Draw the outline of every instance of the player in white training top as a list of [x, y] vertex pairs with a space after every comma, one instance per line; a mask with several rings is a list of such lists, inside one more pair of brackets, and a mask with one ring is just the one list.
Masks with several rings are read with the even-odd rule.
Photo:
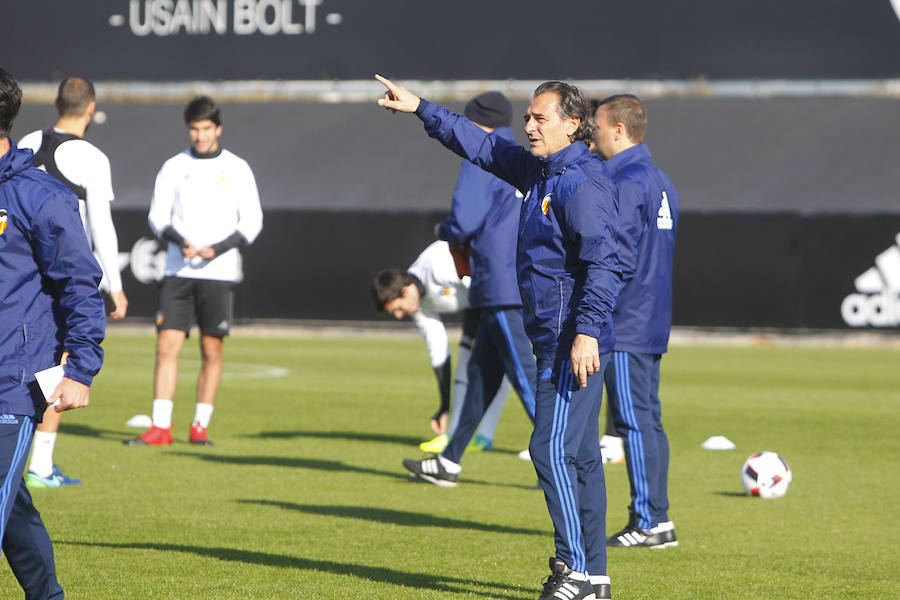
[[[419, 445], [425, 451], [441, 451], [456, 429], [468, 383], [467, 368], [472, 342], [478, 321], [478, 311], [469, 308], [468, 296], [470, 276], [460, 276], [447, 242], [437, 241], [427, 246], [405, 272], [398, 269], [387, 269], [377, 274], [372, 285], [372, 297], [377, 310], [390, 314], [398, 320], [410, 316], [424, 338], [432, 367], [437, 378], [440, 400], [439, 408], [431, 419], [432, 431], [440, 437]], [[511, 388], [508, 380], [504, 378], [490, 409], [482, 418], [476, 437], [482, 443], [472, 449], [489, 449], [507, 396]], [[448, 338], [441, 314], [463, 313], [463, 333], [458, 346], [457, 366], [453, 373], [453, 405], [450, 411], [451, 356]], [[438, 448], [429, 445], [442, 444]]]
[[[31, 132], [19, 141], [19, 148], [31, 148], [35, 155], [35, 166], [49, 173], [73, 190], [78, 198], [81, 217], [88, 239], [103, 272], [100, 289], [109, 293], [114, 308], [108, 318], [115, 320], [125, 317], [128, 302], [123, 289], [118, 260], [118, 241], [112, 219], [110, 205], [114, 198], [109, 160], [103, 152], [83, 137], [93, 118], [96, 106], [94, 86], [82, 77], [69, 77], [60, 84], [55, 104], [59, 115], [58, 121], [52, 128]], [[35, 432], [31, 458], [25, 480], [28, 487], [56, 487], [81, 483], [80, 480], [65, 476], [53, 462], [53, 455], [61, 414], [48, 408]]]
[[156, 322], [158, 333], [151, 428], [137, 438], [127, 441], [129, 445], [163, 445], [172, 443], [172, 409], [177, 380], [179, 354], [195, 317], [200, 330], [202, 365], [198, 380], [195, 416], [189, 431], [189, 441], [193, 444], [210, 444], [207, 432], [221, 376], [223, 341], [230, 329], [233, 311], [233, 288], [243, 277], [240, 249], [254, 241], [262, 229], [262, 213], [255, 179], [247, 162], [220, 146], [222, 127], [219, 108], [210, 97], [200, 96], [189, 102], [183, 114], [192, 147], [167, 160], [157, 175], [148, 221], [155, 234], [168, 243], [165, 277], [161, 284]]

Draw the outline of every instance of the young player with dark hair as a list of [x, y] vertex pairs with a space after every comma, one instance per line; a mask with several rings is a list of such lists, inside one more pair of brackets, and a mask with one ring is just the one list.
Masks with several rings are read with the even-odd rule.
[[153, 232], [168, 243], [165, 277], [162, 281], [156, 322], [158, 333], [151, 428], [127, 444], [133, 445], [163, 445], [172, 443], [172, 412], [178, 372], [178, 357], [195, 315], [200, 329], [202, 364], [198, 380], [195, 413], [188, 437], [191, 444], [211, 444], [207, 433], [221, 376], [223, 343], [230, 330], [233, 311], [233, 286], [242, 279], [240, 248], [252, 244], [262, 229], [262, 213], [254, 176], [247, 162], [220, 146], [222, 127], [219, 108], [210, 97], [199, 96], [188, 103], [183, 114], [192, 147], [166, 161], [157, 175], [148, 221]]
[[511, 184], [525, 195], [520, 214], [517, 256], [517, 278], [524, 309], [525, 325], [537, 359], [537, 377], [535, 426], [529, 449], [555, 530], [556, 556], [550, 559], [551, 572], [539, 600], [589, 600], [610, 598], [610, 581], [606, 573], [605, 519], [606, 497], [598, 424], [602, 395], [602, 378], [593, 376], [604, 371], [614, 343], [611, 314], [621, 282], [617, 253], [617, 191], [603, 162], [587, 150], [591, 132], [589, 109], [578, 88], [562, 82], [548, 82], [537, 87], [524, 119], [530, 152], [502, 138], [490, 135], [464, 117], [416, 96], [408, 90], [376, 75], [387, 91], [377, 104], [394, 112], [415, 113], [424, 123], [426, 132], [454, 152]]
[[[96, 107], [94, 86], [89, 80], [79, 77], [68, 77], [60, 83], [55, 104], [60, 117], [52, 128], [35, 131], [22, 138], [18, 147], [33, 149], [35, 166], [51, 174], [72, 190], [78, 198], [82, 222], [95, 255], [103, 271], [101, 290], [108, 290], [114, 308], [108, 317], [113, 320], [123, 319], [127, 311], [127, 299], [123, 289], [119, 267], [118, 242], [110, 207], [114, 198], [109, 160], [103, 152], [83, 138], [92, 120]], [[26, 484], [31, 487], [57, 487], [80, 484], [81, 480], [67, 477], [54, 462], [53, 457], [61, 415], [49, 409], [35, 432], [29, 468], [25, 476]]]
[[[439, 437], [419, 445], [422, 450], [441, 452], [456, 430], [468, 384], [467, 367], [479, 317], [478, 311], [469, 308], [468, 294], [470, 276], [460, 276], [446, 241], [437, 241], [427, 247], [406, 271], [388, 269], [377, 274], [372, 283], [372, 297], [376, 309], [400, 319], [410, 317], [423, 336], [438, 383], [440, 403], [438, 410], [431, 418], [431, 428]], [[477, 435], [483, 441], [481, 449], [491, 443], [510, 387], [505, 380], [495, 395], [491, 408], [482, 420]], [[463, 332], [459, 343], [456, 370], [452, 372], [449, 340], [440, 315], [463, 312]], [[453, 380], [453, 403], [451, 411], [451, 373], [455, 373]]]
[[[0, 278], [0, 320], [4, 324], [0, 345], [0, 536], [3, 554], [29, 600], [62, 600], [64, 593], [57, 580], [52, 543], [22, 477], [35, 426], [49, 405], [57, 412], [88, 406], [90, 399], [90, 386], [102, 363], [103, 353], [100, 345], [105, 333], [104, 304], [98, 288], [102, 273], [92, 254], [79, 217], [77, 198], [68, 188], [54, 178], [33, 167], [32, 151], [18, 148], [8, 135], [21, 104], [21, 90], [11, 75], [0, 68], [0, 247], [2, 251], [4, 276]], [[35, 373], [57, 366], [66, 354], [62, 378], [45, 402], [37, 383]]]
[[667, 351], [672, 315], [672, 270], [679, 211], [679, 195], [670, 179], [654, 165], [650, 152], [643, 140], [647, 125], [646, 108], [634, 95], [621, 94], [600, 101], [594, 115], [594, 149], [605, 160], [619, 193], [620, 260], [626, 279], [613, 313], [615, 340], [613, 358], [605, 372], [606, 390], [616, 429], [623, 439], [631, 492], [630, 517], [627, 526], [607, 540], [607, 546], [664, 548], [677, 545], [674, 527], [668, 516], [669, 501], [667, 491], [669, 448], [662, 422], [659, 392], [661, 357]]

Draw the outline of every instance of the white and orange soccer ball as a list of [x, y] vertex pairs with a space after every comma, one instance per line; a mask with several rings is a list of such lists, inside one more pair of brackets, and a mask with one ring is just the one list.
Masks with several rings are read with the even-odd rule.
[[740, 471], [741, 482], [748, 494], [762, 498], [777, 498], [785, 495], [792, 481], [792, 472], [786, 461], [775, 452], [763, 451], [754, 454], [747, 458]]

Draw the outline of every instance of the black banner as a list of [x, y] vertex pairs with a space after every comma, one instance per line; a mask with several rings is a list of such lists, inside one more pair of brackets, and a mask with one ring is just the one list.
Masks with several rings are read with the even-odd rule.
[[[684, 326], [805, 328], [898, 327], [900, 315], [900, 216], [821, 216], [682, 213], [680, 222], [674, 280], [674, 322]], [[406, 268], [432, 239], [432, 226], [444, 217], [444, 213], [403, 212], [393, 213], [268, 211], [262, 236], [244, 254], [245, 281], [237, 287], [236, 317], [240, 319], [299, 319], [370, 320], [388, 317], [376, 313], [371, 303], [369, 288], [372, 276], [382, 268]], [[130, 254], [123, 275], [130, 315], [148, 317], [155, 313], [156, 285], [164, 260], [148, 230], [144, 211], [114, 212], [122, 251]]]
[[291, 79], [296, 80], [369, 79], [374, 71], [401, 78], [436, 79], [578, 79], [891, 78], [900, 76], [900, 28], [898, 0], [758, 0], [754, 2], [635, 0], [624, 2], [588, 0], [535, 0], [422, 2], [417, 0], [113, 0], [102, 2], [63, 2], [59, 0], [28, 0], [4, 5], [3, 67], [23, 81], [55, 81], [68, 74], [82, 74], [95, 80], [155, 81]]

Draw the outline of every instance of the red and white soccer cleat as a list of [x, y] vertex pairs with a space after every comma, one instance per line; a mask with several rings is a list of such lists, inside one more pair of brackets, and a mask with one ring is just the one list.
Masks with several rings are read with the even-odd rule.
[[189, 437], [190, 444], [205, 445], [212, 445], [212, 444], [207, 435], [207, 428], [201, 426], [199, 423], [195, 422], [190, 428]]
[[145, 445], [169, 445], [173, 443], [171, 428], [161, 428], [154, 425], [138, 437], [125, 441], [126, 445], [134, 446]]

